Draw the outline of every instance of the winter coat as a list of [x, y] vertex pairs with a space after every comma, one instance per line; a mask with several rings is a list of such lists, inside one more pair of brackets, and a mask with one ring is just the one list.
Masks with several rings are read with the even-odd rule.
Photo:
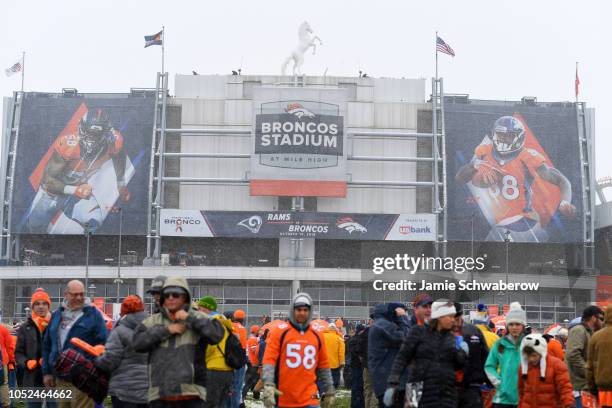
[[330, 369], [335, 369], [341, 366], [345, 365], [345, 344], [343, 338], [333, 329], [328, 329], [323, 332], [323, 336], [326, 349], [327, 353], [328, 360], [330, 365]]
[[608, 305], [605, 314], [605, 321], [606, 327], [593, 334], [588, 345], [588, 353], [586, 369], [586, 378], [588, 382], [590, 391], [612, 391], [612, 305]]
[[417, 326], [412, 328], [408, 336], [404, 341], [393, 363], [388, 381], [388, 386], [396, 386], [400, 384], [402, 374], [409, 365], [413, 364], [409, 382], [423, 382], [423, 392], [418, 408], [457, 408], [457, 392], [455, 371], [463, 368], [467, 357], [463, 350], [457, 350], [455, 336], [449, 331], [442, 332], [426, 326]]
[[359, 353], [359, 333], [356, 333], [354, 336], [350, 337], [347, 343], [347, 348], [350, 358], [350, 364], [349, 362], [350, 367], [357, 369], [363, 369], [363, 366], [360, 354]]
[[[60, 346], [59, 330], [62, 318], [62, 313], [65, 309], [63, 305], [53, 312], [49, 323], [43, 337], [43, 375], [54, 374], [54, 370], [53, 365], [61, 352], [68, 349], [74, 349], [80, 352], [80, 349], [70, 343], [70, 339], [74, 337], [78, 338], [93, 346], [106, 344], [107, 332], [105, 322], [100, 312], [93, 306], [87, 305], [82, 308], [83, 313], [69, 330], [63, 347]], [[86, 358], [93, 359], [93, 357], [87, 353], [82, 353]]]
[[518, 389], [519, 393], [519, 408], [563, 408], [574, 406], [575, 402], [572, 386], [569, 379], [568, 371], [563, 361], [553, 356], [547, 356], [546, 361], [546, 370], [545, 379], [542, 381], [541, 377], [540, 366], [530, 366], [526, 377], [520, 374], [519, 375]]
[[503, 337], [495, 343], [490, 351], [485, 364], [485, 372], [491, 383], [495, 386], [496, 390], [493, 402], [497, 404], [518, 405], [518, 378], [520, 366], [520, 352], [519, 348], [522, 340], [522, 335], [516, 344], [511, 340], [509, 335]]
[[186, 321], [187, 329], [181, 334], [171, 334], [167, 327], [173, 322], [168, 314], [167, 310], [162, 306], [161, 311], [147, 318], [136, 328], [133, 339], [134, 350], [148, 353], [148, 362], [149, 387], [148, 398], [149, 402], [161, 399], [174, 399], [182, 397], [196, 397], [205, 401], [206, 395], [205, 383], [206, 379], [205, 350], [208, 344], [218, 344], [224, 336], [224, 329], [217, 319], [211, 319], [209, 315], [194, 310], [189, 307], [191, 303], [191, 294], [185, 278], [169, 277], [162, 288], [162, 302], [164, 291], [167, 287], [182, 287], [188, 294], [185, 309], [188, 313]]
[[[374, 321], [369, 330], [368, 339], [368, 368], [375, 394], [378, 398], [384, 394], [391, 369], [393, 363], [401, 345], [408, 333], [410, 328], [408, 320], [405, 315], [400, 319], [394, 319], [394, 311], [389, 310], [388, 304], [380, 304], [375, 306], [373, 315]], [[399, 389], [405, 389], [405, 384], [408, 377], [408, 370], [405, 370], [399, 385]]]
[[485, 338], [480, 330], [472, 324], [464, 323], [462, 327], [462, 333], [464, 341], [468, 344], [469, 350], [469, 354], [463, 370], [463, 385], [467, 387], [471, 385], [479, 386], [488, 381], [487, 377], [484, 371], [484, 366], [488, 356], [488, 349]]
[[[221, 341], [217, 344], [207, 346], [205, 356], [206, 367], [208, 370], [221, 371], [233, 371], [233, 369], [226, 363], [224, 354], [227, 340], [232, 333], [231, 330], [232, 326], [230, 321], [220, 314], [216, 314], [211, 318], [220, 320], [225, 326], [225, 332]], [[227, 327], [229, 322], [229, 328]]]
[[7, 365], [10, 361], [11, 362], [15, 361], [15, 357], [14, 354], [15, 348], [12, 341], [10, 332], [4, 325], [0, 324], [0, 341], [1, 361], [3, 365]]
[[494, 343], [499, 340], [500, 337], [496, 334], [492, 332], [489, 328], [484, 325], [480, 324], [477, 324], [476, 327], [479, 328], [483, 335], [485, 339], [487, 345], [487, 349], [490, 351], [491, 350]]
[[22, 369], [24, 373], [22, 383], [22, 387], [43, 387], [42, 377], [43, 377], [41, 364], [39, 364], [32, 370], [28, 369], [26, 365], [28, 360], [34, 360], [38, 362], [42, 357], [42, 346], [43, 336], [32, 319], [28, 318], [26, 322], [20, 326], [17, 332], [17, 342], [15, 352], [15, 359], [18, 366]]
[[125, 315], [116, 324], [110, 335], [105, 347], [105, 352], [95, 360], [95, 365], [110, 374], [109, 395], [114, 396], [122, 401], [139, 404], [146, 404], [148, 391], [147, 364], [148, 354], [134, 351], [132, 344], [135, 329], [146, 317], [144, 311]]
[[565, 355], [563, 348], [560, 342], [554, 338], [551, 338], [547, 340], [547, 354], [555, 357], [563, 361], [564, 361]]
[[590, 329], [583, 324], [579, 324], [570, 329], [566, 347], [565, 361], [569, 370], [570, 379], [574, 390], [580, 391], [585, 390], [587, 385], [585, 369], [587, 354], [587, 347], [592, 333]]

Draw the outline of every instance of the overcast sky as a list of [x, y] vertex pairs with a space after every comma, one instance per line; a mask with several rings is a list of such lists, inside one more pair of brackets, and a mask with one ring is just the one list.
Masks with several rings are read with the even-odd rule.
[[[0, 17], [0, 68], [7, 68], [19, 59], [22, 51], [26, 51], [25, 91], [59, 91], [65, 87], [77, 88], [80, 92], [126, 92], [132, 87], [155, 87], [155, 74], [160, 68], [160, 47], [143, 48], [143, 35], [155, 33], [166, 25], [166, 67], [172, 76], [177, 73], [226, 74], [242, 65], [243, 74], [278, 74], [283, 59], [296, 46], [298, 25], [306, 19], [324, 43], [315, 56], [307, 56], [303, 70], [305, 74], [320, 75], [327, 69], [329, 75], [356, 75], [359, 69], [375, 77], [431, 78], [434, 74], [434, 48], [435, 30], [456, 51], [456, 58], [440, 55], [440, 75], [445, 79], [445, 91], [449, 93], [468, 93], [472, 98], [517, 100], [526, 95], [536, 96], [541, 101], [574, 101], [575, 62], [580, 61], [581, 99], [596, 110], [597, 177], [612, 176], [612, 88], [609, 80], [612, 69], [610, 48], [612, 1], [499, 1], [456, 1], [313, 0], [297, 2], [272, 0], [190, 1], [131, 0], [75, 1], [3, 1]], [[19, 75], [8, 78], [2, 75], [0, 79], [0, 95], [8, 96], [21, 87]]]

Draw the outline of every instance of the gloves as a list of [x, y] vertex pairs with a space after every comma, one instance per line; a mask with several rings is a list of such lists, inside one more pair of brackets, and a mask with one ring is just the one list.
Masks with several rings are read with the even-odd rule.
[[275, 384], [265, 384], [263, 390], [263, 402], [265, 408], [275, 408], [276, 404], [276, 397], [282, 395], [282, 392], [276, 389]]
[[75, 196], [80, 199], [87, 199], [91, 196], [92, 190], [92, 186], [88, 184], [82, 184], [78, 186], [77, 186], [75, 191], [74, 192], [74, 196]]
[[463, 350], [468, 356], [469, 354], [469, 348], [467, 344], [464, 340], [462, 336], [456, 336], [455, 341], [456, 339], [456, 343], [455, 343], [457, 350]]
[[333, 390], [332, 392], [328, 392], [323, 395], [321, 401], [321, 408], [333, 408], [336, 400], [335, 393]]
[[397, 391], [396, 387], [388, 387], [385, 392], [383, 398], [383, 402], [385, 406], [390, 407], [393, 405], [395, 399], [396, 391]]
[[26, 362], [26, 366], [28, 370], [34, 370], [38, 365], [38, 361], [36, 360], [27, 360]]

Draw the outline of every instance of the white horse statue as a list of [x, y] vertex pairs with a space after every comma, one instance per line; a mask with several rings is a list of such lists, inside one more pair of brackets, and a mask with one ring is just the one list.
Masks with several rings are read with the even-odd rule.
[[321, 39], [317, 35], [312, 35], [313, 31], [308, 22], [304, 21], [300, 26], [298, 32], [299, 41], [297, 46], [287, 58], [282, 65], [282, 75], [285, 75], [287, 66], [292, 59], [293, 61], [293, 76], [301, 75], [301, 66], [303, 65], [305, 52], [311, 47], [313, 48], [313, 56], [316, 51], [316, 40], [322, 45]]

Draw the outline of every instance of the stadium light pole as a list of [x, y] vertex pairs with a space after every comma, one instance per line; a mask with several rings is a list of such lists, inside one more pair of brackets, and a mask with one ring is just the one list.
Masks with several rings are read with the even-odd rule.
[[121, 263], [122, 241], [122, 232], [123, 216], [122, 207], [116, 207], [116, 209], [119, 213], [119, 232], [118, 253], [117, 276], [115, 282], [117, 285], [117, 303], [120, 303], [120, 285], [124, 282], [121, 278]]
[[89, 287], [88, 283], [89, 277], [89, 261], [90, 239], [90, 234], [91, 234], [89, 221], [84, 224], [85, 229], [86, 239], [86, 255], [85, 276], [85, 287], [87, 291]]

